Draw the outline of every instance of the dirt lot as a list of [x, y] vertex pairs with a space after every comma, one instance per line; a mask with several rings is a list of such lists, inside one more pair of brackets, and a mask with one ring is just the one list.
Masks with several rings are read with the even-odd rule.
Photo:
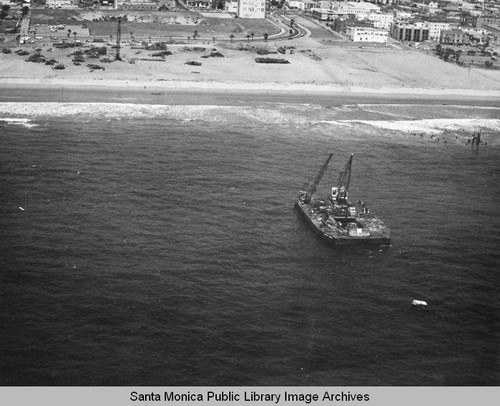
[[232, 34], [237, 38], [243, 38], [253, 33], [257, 37], [262, 37], [264, 33], [271, 35], [281, 32], [278, 27], [264, 19], [247, 19], [225, 18], [227, 14], [218, 19], [216, 14], [212, 17], [204, 16], [196, 12], [157, 12], [121, 11], [107, 11], [103, 12], [79, 10], [32, 10], [32, 16], [31, 25], [78, 25], [88, 27], [90, 36], [103, 37], [115, 36], [117, 31], [117, 18], [122, 16], [122, 34], [126, 38], [132, 34], [136, 39], [179, 37], [185, 38], [193, 36], [196, 29], [198, 37], [210, 39], [214, 37], [228, 39]]

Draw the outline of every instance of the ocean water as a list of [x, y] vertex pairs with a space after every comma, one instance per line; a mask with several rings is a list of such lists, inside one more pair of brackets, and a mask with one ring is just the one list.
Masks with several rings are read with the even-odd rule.
[[[224, 105], [172, 105], [135, 103], [73, 102], [32, 103], [0, 102], [0, 385], [14, 385], [497, 385], [500, 381], [499, 209], [500, 195], [500, 109], [495, 107], [414, 104], [369, 104], [262, 102], [235, 98]], [[292, 208], [298, 189], [316, 173], [330, 151], [335, 155], [317, 193], [327, 191], [352, 152], [354, 159], [350, 198], [363, 200], [392, 230], [392, 246], [379, 248], [329, 247], [317, 238]], [[473, 147], [466, 142], [480, 129], [484, 145]], [[429, 302], [426, 308], [411, 307], [413, 298]]]

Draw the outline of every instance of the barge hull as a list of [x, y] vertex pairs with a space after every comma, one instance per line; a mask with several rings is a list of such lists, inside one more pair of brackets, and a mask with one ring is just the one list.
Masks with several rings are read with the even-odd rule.
[[374, 235], [368, 236], [360, 236], [338, 235], [330, 235], [326, 233], [320, 228], [306, 211], [304, 207], [306, 205], [297, 200], [294, 206], [298, 213], [307, 221], [308, 225], [312, 228], [316, 235], [329, 244], [334, 245], [390, 245], [390, 237]]

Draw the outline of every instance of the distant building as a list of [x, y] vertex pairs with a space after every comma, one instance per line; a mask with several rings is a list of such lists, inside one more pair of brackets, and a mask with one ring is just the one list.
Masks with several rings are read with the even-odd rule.
[[314, 8], [316, 9], [312, 9], [311, 14], [312, 18], [321, 21], [329, 21], [333, 20], [338, 16], [331, 11], [332, 10], [324, 9], [320, 9]]
[[435, 40], [439, 40], [440, 38], [441, 31], [446, 30], [450, 30], [451, 28], [450, 23], [444, 22], [427, 22], [426, 24], [429, 29], [429, 38]]
[[185, 0], [185, 2], [186, 6], [190, 8], [205, 9], [211, 8], [211, 0]]
[[[157, 3], [150, 0], [124, 0], [119, 6], [118, 0], [116, 0], [116, 7], [117, 9], [128, 10], [156, 10], [160, 7]], [[111, 0], [110, 3], [112, 3]]]
[[338, 14], [352, 14], [358, 19], [363, 19], [372, 13], [376, 12], [380, 12], [380, 6], [374, 4], [362, 2], [337, 2], [333, 6], [332, 11]]
[[391, 26], [391, 37], [397, 40], [402, 41], [406, 41], [421, 42], [429, 40], [429, 28], [423, 25], [422, 23], [418, 24], [405, 24], [393, 23]]
[[224, 7], [224, 11], [232, 13], [237, 13], [238, 9], [238, 1], [228, 0], [225, 3]]
[[46, 7], [51, 8], [52, 8], [73, 9], [79, 7], [73, 3], [72, 0], [46, 0]]
[[362, 28], [372, 28], [371, 22], [364, 20], [359, 20], [354, 18], [354, 15], [347, 18], [343, 17], [336, 18], [331, 25], [331, 28], [335, 31], [340, 33], [349, 34], [352, 30], [353, 27]]
[[476, 28], [482, 28], [485, 26], [500, 27], [500, 15], [495, 15], [497, 16], [483, 16], [477, 17], [476, 24]]
[[370, 13], [366, 18], [367, 20], [372, 21], [375, 28], [379, 28], [389, 30], [391, 25], [394, 21], [394, 16], [393, 14], [383, 13]]
[[237, 14], [239, 18], [265, 18], [266, 4], [266, 0], [238, 0], [238, 10]]
[[286, 0], [285, 3], [289, 8], [294, 9], [305, 10], [309, 10], [318, 5], [317, 4], [316, 2], [311, 0]]
[[370, 27], [363, 27], [355, 26], [350, 28], [350, 35], [351, 39], [355, 42], [364, 42], [387, 43], [388, 41], [388, 31]]
[[440, 44], [446, 44], [459, 45], [464, 44], [465, 34], [463, 31], [456, 29], [452, 30], [445, 30], [441, 31], [440, 40]]

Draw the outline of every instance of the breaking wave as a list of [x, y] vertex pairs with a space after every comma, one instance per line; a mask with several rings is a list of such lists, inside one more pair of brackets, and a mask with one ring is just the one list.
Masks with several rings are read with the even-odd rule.
[[24, 118], [0, 118], [0, 124], [14, 125], [18, 125], [23, 126], [29, 128], [38, 126], [38, 124], [32, 123], [32, 120]]
[[350, 125], [361, 124], [388, 130], [411, 133], [440, 134], [449, 131], [455, 132], [464, 131], [470, 133], [475, 131], [486, 130], [494, 132], [500, 132], [500, 119], [471, 118], [469, 119], [432, 119], [410, 120], [352, 120], [338, 121], [337, 123], [343, 125]]
[[440, 134], [447, 131], [457, 132], [462, 131], [470, 133], [478, 130], [500, 133], [500, 119], [498, 119], [498, 108], [484, 107], [473, 107], [474, 113], [470, 113], [471, 108], [467, 106], [468, 118], [463, 118], [464, 106], [402, 105], [369, 105], [359, 104], [336, 106], [332, 107], [312, 104], [276, 103], [265, 103], [255, 106], [183, 105], [134, 104], [124, 103], [29, 103], [7, 102], [0, 104], [0, 116], [6, 116], [11, 118], [0, 118], [0, 122], [21, 125], [28, 127], [37, 126], [31, 120], [49, 117], [55, 118], [74, 117], [79, 120], [88, 120], [96, 118], [112, 119], [163, 118], [173, 120], [230, 123], [258, 123], [289, 126], [351, 126], [355, 127], [366, 126], [377, 129], [408, 133]]

